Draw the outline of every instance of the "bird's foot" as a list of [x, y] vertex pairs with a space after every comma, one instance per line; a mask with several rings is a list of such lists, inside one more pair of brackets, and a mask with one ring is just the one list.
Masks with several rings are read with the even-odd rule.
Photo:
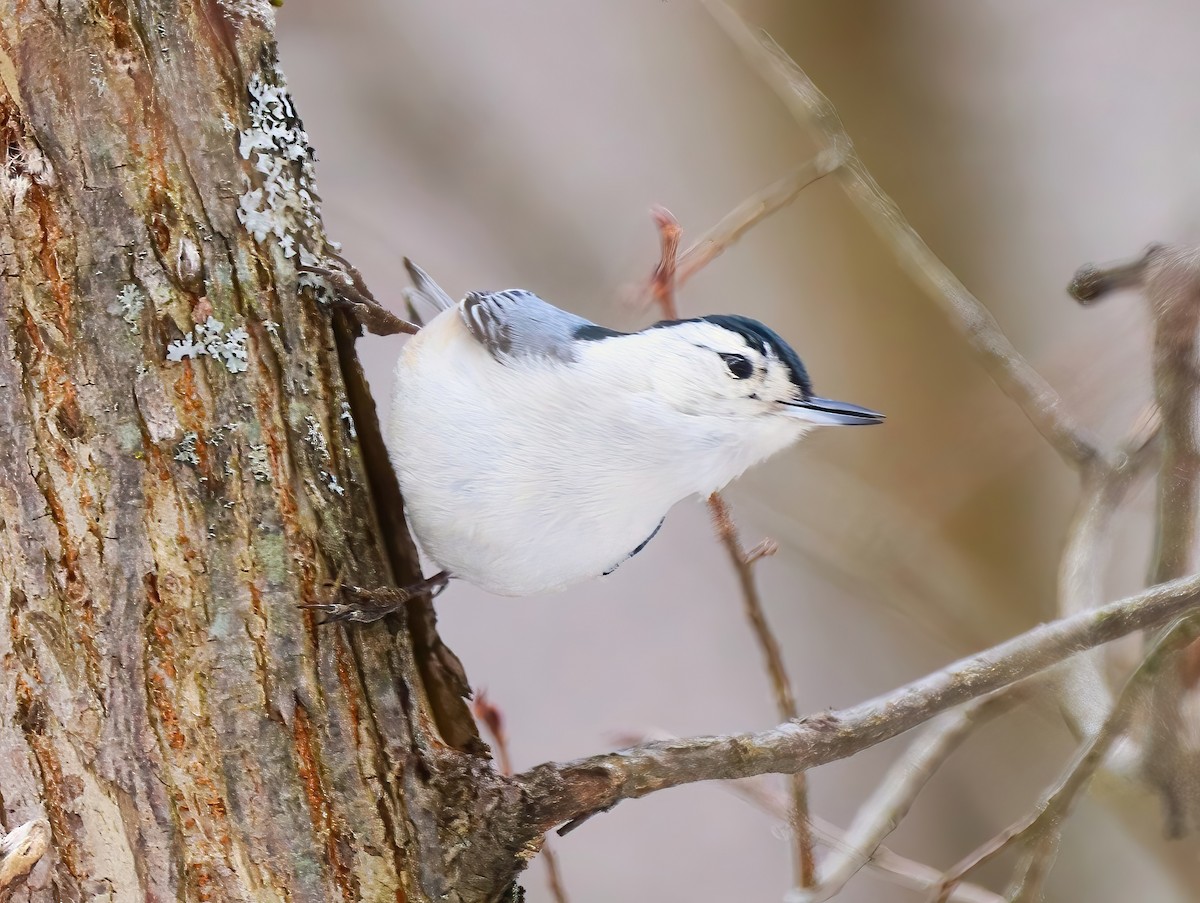
[[333, 255], [332, 259], [338, 264], [338, 269], [301, 264], [296, 268], [301, 272], [313, 274], [327, 280], [333, 292], [332, 304], [349, 311], [360, 325], [373, 334], [384, 336], [398, 334], [415, 334], [420, 330], [418, 326], [393, 314], [375, 299], [356, 269], [339, 256]]
[[402, 588], [389, 587], [367, 588], [334, 584], [328, 602], [303, 604], [299, 608], [317, 611], [325, 616], [317, 623], [346, 622], [368, 624], [400, 611], [411, 600], [426, 594], [436, 597], [448, 584], [451, 575], [443, 571], [410, 586]]

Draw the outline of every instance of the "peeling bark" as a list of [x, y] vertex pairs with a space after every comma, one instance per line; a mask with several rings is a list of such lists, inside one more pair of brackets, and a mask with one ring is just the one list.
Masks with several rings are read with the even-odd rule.
[[[266, 2], [65, 0], [56, 4], [0, 0], [0, 126], [7, 149], [0, 177], [0, 710], [0, 823], [8, 829], [44, 817], [52, 829], [51, 850], [26, 881], [27, 899], [142, 901], [489, 900], [501, 893], [530, 850], [499, 850], [487, 840], [487, 814], [516, 792], [493, 773], [462, 698], [467, 686], [457, 659], [439, 642], [428, 601], [372, 629], [319, 628], [296, 605], [315, 601], [338, 573], [361, 585], [403, 585], [419, 574], [367, 387], [353, 351], [354, 325], [322, 308], [296, 273], [298, 247], [319, 258], [326, 244], [314, 202], [276, 233], [254, 234], [251, 208], [304, 186], [304, 158], [245, 148], [256, 90], [283, 97]], [[210, 352], [174, 357], [211, 317], [222, 324]]]

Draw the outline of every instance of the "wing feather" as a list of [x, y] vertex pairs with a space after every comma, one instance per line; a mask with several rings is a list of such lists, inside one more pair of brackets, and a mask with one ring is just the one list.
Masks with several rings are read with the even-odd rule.
[[576, 360], [582, 332], [598, 328], [588, 320], [557, 308], [529, 291], [515, 289], [495, 292], [471, 292], [461, 303], [461, 316], [470, 333], [499, 361], [506, 364], [519, 359], [550, 359], [569, 363]]
[[454, 306], [455, 302], [427, 273], [406, 257], [404, 263], [413, 283], [413, 293], [419, 298], [432, 306], [440, 312]]

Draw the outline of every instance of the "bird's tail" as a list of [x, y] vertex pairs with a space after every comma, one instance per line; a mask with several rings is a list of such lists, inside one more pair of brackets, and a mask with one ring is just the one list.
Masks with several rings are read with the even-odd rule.
[[411, 302], [418, 299], [436, 308], [439, 312], [455, 306], [455, 302], [428, 274], [406, 257], [404, 263], [413, 283], [413, 288], [405, 292]]

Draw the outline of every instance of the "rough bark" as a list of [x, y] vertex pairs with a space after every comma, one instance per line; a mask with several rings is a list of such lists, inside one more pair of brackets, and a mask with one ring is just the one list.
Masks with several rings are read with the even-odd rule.
[[495, 858], [480, 825], [505, 788], [492, 773], [462, 698], [466, 685], [456, 660], [438, 641], [427, 601], [372, 629], [319, 627], [296, 605], [316, 601], [337, 574], [360, 585], [403, 585], [418, 573], [366, 386], [353, 353], [354, 328], [297, 283], [298, 253], [320, 259], [325, 247], [307, 148], [275, 64], [269, 4], [256, 0], [0, 1], [0, 123], [7, 148], [0, 185], [0, 814], [6, 829], [45, 816], [53, 830], [52, 846], [20, 892], [31, 900], [195, 901], [486, 900], [503, 891], [525, 850]]

